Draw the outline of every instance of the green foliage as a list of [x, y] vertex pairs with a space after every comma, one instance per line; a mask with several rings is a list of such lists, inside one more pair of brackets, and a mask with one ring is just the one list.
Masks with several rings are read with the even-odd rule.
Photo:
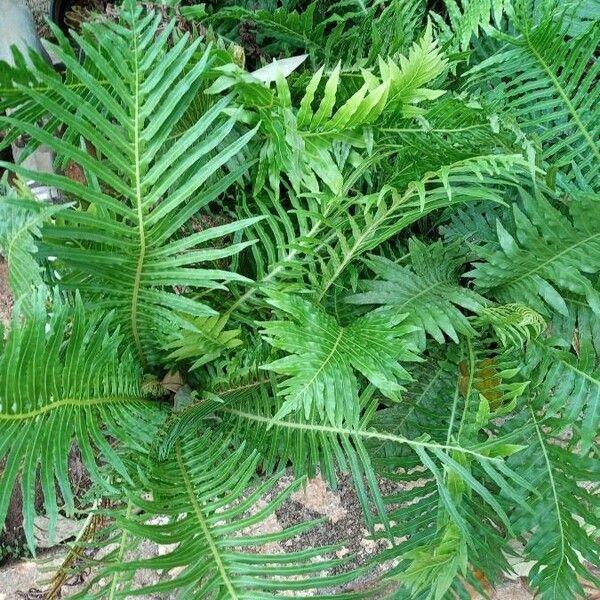
[[373, 304], [389, 306], [400, 312], [406, 312], [410, 320], [422, 334], [422, 345], [424, 346], [426, 333], [440, 343], [444, 343], [446, 336], [455, 342], [459, 341], [458, 335], [470, 336], [475, 333], [466, 316], [461, 312], [461, 308], [478, 314], [485, 304], [485, 299], [467, 288], [460, 286], [460, 276], [465, 260], [457, 251], [457, 247], [445, 246], [440, 242], [427, 246], [413, 237], [409, 242], [410, 267], [403, 266], [384, 257], [372, 256], [366, 263], [370, 270], [382, 279], [369, 279], [362, 282], [363, 292], [348, 297], [347, 301], [354, 304]]
[[600, 299], [590, 275], [595, 275], [600, 269], [600, 230], [593, 210], [598, 197], [582, 195], [569, 204], [570, 214], [564, 214], [541, 195], [532, 196], [522, 194], [523, 211], [516, 202], [513, 206], [511, 232], [498, 220], [496, 224], [497, 242], [480, 248], [479, 255], [486, 260], [480, 264], [476, 262], [475, 268], [467, 275], [473, 278], [476, 288], [483, 292], [491, 293], [502, 302], [518, 302], [529, 306], [542, 313], [548, 313], [548, 307], [562, 315], [569, 314], [564, 295], [568, 292], [583, 295], [595, 314], [600, 314]]
[[399, 382], [408, 380], [409, 374], [398, 362], [414, 359], [410, 345], [400, 340], [414, 329], [400, 325], [405, 315], [383, 310], [373, 311], [343, 327], [323, 311], [300, 297], [272, 296], [268, 303], [291, 319], [263, 322], [263, 335], [271, 345], [286, 352], [287, 356], [263, 366], [268, 370], [288, 376], [281, 392], [287, 400], [274, 418], [279, 419], [290, 413], [303, 410], [307, 419], [315, 411], [319, 418], [336, 425], [347, 423], [356, 424], [359, 418], [358, 388], [355, 371], [359, 372], [386, 397], [396, 399], [402, 388]]
[[[2, 473], [0, 501], [0, 521], [4, 521], [13, 488], [19, 477], [21, 481], [24, 526], [28, 543], [33, 546], [33, 527], [36, 473], [39, 467], [39, 479], [44, 496], [44, 507], [50, 519], [51, 537], [58, 515], [56, 481], [63, 499], [65, 512], [73, 514], [74, 500], [67, 469], [67, 459], [72, 443], [76, 441], [87, 469], [108, 491], [115, 490], [109, 476], [100, 472], [97, 463], [99, 454], [108, 460], [118, 479], [130, 480], [127, 468], [106, 437], [115, 436], [124, 444], [133, 448], [151, 441], [157, 425], [156, 409], [142, 391], [140, 368], [122, 341], [123, 336], [113, 330], [111, 314], [86, 314], [81, 299], [77, 295], [73, 308], [63, 303], [57, 293], [47, 299], [45, 288], [40, 288], [31, 304], [29, 316], [24, 320], [17, 305], [7, 340], [2, 344], [0, 362], [0, 385], [3, 391], [0, 407], [0, 459], [6, 460]], [[51, 303], [47, 314], [46, 301]]]
[[[34, 57], [32, 68], [16, 53], [14, 67], [0, 64], [0, 149], [20, 139], [25, 158], [43, 144], [55, 154], [55, 173], [41, 173], [4, 161], [0, 202], [0, 244], [15, 305], [8, 331], [0, 337], [0, 524], [15, 486], [21, 485], [26, 543], [34, 551], [34, 518], [43, 507], [53, 529], [59, 516], [79, 511], [104, 524], [82, 532], [73, 550], [73, 572], [91, 570], [80, 598], [118, 598], [175, 592], [182, 598], [259, 600], [297, 594], [301, 597], [364, 598], [356, 578], [384, 565], [390, 597], [420, 600], [466, 598], [500, 582], [515, 560], [530, 563], [529, 584], [545, 600], [575, 600], [598, 581], [600, 394], [600, 255], [597, 52], [599, 31], [593, 1], [557, 3], [553, 0], [229, 1], [194, 6], [171, 0], [159, 9], [127, 0], [121, 7], [86, 24], [69, 38], [57, 31], [52, 52], [65, 66], [63, 75]], [[370, 536], [389, 542], [380, 555], [357, 567], [353, 556], [339, 558], [337, 544], [277, 553], [320, 523], [311, 521], [265, 532], [290, 495], [319, 472], [333, 489], [342, 474], [350, 474]], [[92, 483], [86, 498], [74, 498], [66, 461], [76, 446]], [[31, 180], [56, 188], [62, 201], [55, 205], [38, 202], [26, 183]], [[162, 547], [155, 557], [136, 558], [136, 551], [147, 539]], [[158, 570], [158, 583], [140, 587], [136, 572]], [[283, 473], [293, 476], [290, 486], [277, 485]]]

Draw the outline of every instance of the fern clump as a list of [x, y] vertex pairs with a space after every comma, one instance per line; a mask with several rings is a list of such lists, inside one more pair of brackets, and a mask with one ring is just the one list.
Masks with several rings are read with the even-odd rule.
[[[52, 532], [60, 514], [86, 513], [90, 521], [73, 548], [75, 571], [95, 567], [80, 598], [116, 598], [177, 592], [181, 598], [260, 600], [282, 596], [364, 598], [355, 581], [374, 565], [351, 568], [333, 545], [273, 555], [267, 545], [292, 538], [319, 524], [311, 521], [272, 533], [250, 533], [317, 471], [333, 486], [341, 473], [350, 473], [370, 536], [389, 542], [376, 561], [390, 566], [381, 585], [392, 597], [414, 600], [464, 598], [498, 584], [516, 559], [530, 563], [529, 584], [544, 599], [582, 598], [586, 586], [598, 586], [600, 383], [600, 221], [597, 216], [600, 170], [597, 50], [600, 32], [591, 2], [461, 0], [366, 2], [219, 2], [196, 6], [172, 1], [159, 8], [126, 0], [113, 14], [92, 19], [68, 37], [56, 29], [52, 53], [66, 67], [61, 74], [33, 54], [30, 67], [15, 50], [14, 65], [0, 64], [0, 149], [21, 138], [25, 157], [43, 144], [55, 153], [54, 173], [34, 172], [21, 163], [1, 162], [0, 241], [15, 305], [10, 326], [0, 339], [0, 524], [4, 521], [14, 488], [21, 486], [25, 539], [33, 552], [37, 489]], [[73, 496], [66, 460], [76, 445], [92, 482], [89, 506]], [[63, 201], [53, 205], [37, 201], [26, 184], [30, 180], [54, 187]], [[155, 558], [131, 558], [144, 539], [165, 547]], [[140, 569], [158, 570], [160, 582], [138, 588], [134, 575]], [[291, 486], [274, 494], [276, 481], [287, 468], [296, 476]]]

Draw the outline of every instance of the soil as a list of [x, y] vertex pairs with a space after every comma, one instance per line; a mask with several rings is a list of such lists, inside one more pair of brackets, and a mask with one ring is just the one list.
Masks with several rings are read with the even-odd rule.
[[0, 256], [0, 321], [4, 326], [8, 326], [9, 321], [12, 308], [12, 298], [9, 291], [7, 281], [7, 266], [3, 259]]

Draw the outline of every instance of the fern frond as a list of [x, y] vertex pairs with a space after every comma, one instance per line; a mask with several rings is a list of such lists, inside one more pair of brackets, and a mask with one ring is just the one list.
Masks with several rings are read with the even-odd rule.
[[193, 370], [217, 358], [224, 352], [240, 346], [243, 342], [239, 337], [241, 329], [225, 330], [228, 320], [226, 316], [198, 318], [189, 322], [187, 327], [176, 334], [174, 338], [165, 345], [166, 349], [171, 351], [168, 358], [179, 364], [185, 361], [193, 360], [189, 368]]
[[524, 410], [533, 427], [533, 431], [526, 430], [529, 437], [533, 434], [533, 439], [528, 448], [514, 457], [510, 462], [526, 477], [538, 493], [526, 500], [532, 510], [528, 514], [519, 508], [511, 515], [515, 529], [524, 539], [523, 560], [532, 560], [534, 564], [529, 574], [530, 585], [539, 591], [542, 598], [573, 600], [586, 595], [581, 581], [590, 581], [597, 587], [600, 582], [591, 569], [584, 567], [582, 559], [597, 569], [600, 564], [600, 549], [595, 538], [600, 524], [597, 509], [597, 496], [593, 493], [600, 483], [597, 455], [593, 457], [580, 453], [565, 440], [549, 432], [543, 412], [539, 413], [536, 408], [530, 407]]
[[286, 375], [281, 391], [286, 400], [275, 417], [279, 419], [293, 412], [303, 411], [306, 419], [316, 411], [320, 419], [339, 426], [345, 423], [356, 426], [359, 416], [358, 384], [355, 372], [360, 373], [387, 397], [395, 400], [402, 389], [401, 383], [411, 378], [400, 361], [416, 360], [410, 342], [402, 340], [415, 329], [410, 326], [400, 325], [406, 315], [383, 309], [373, 311], [343, 327], [317, 306], [299, 297], [272, 293], [268, 303], [283, 314], [288, 320], [275, 320], [262, 323], [264, 337], [274, 347], [285, 351], [287, 355], [261, 367], [266, 370]]
[[562, 23], [548, 15], [535, 27], [526, 21], [522, 24], [516, 37], [501, 37], [506, 46], [473, 68], [470, 73], [469, 88], [495, 86], [508, 118], [515, 121], [519, 128], [529, 135], [537, 137], [542, 147], [542, 159], [545, 168], [560, 169], [567, 182], [584, 184], [588, 191], [596, 191], [600, 180], [600, 164], [599, 125], [596, 116], [600, 93], [597, 82], [600, 71], [600, 62], [594, 57], [600, 42], [600, 22], [596, 21], [577, 37], [565, 40]]
[[[342, 66], [340, 61], [325, 79], [322, 94], [319, 90], [324, 79], [325, 70], [322, 66], [308, 82], [297, 112], [293, 107], [289, 85], [283, 77], [278, 79], [275, 97], [280, 107], [275, 112], [269, 104], [268, 110], [258, 110], [266, 140], [260, 151], [261, 157], [255, 191], [260, 190], [267, 179], [275, 191], [279, 190], [280, 175], [284, 172], [297, 193], [302, 187], [314, 192], [320, 191], [320, 180], [334, 193], [340, 193], [343, 183], [342, 171], [346, 163], [357, 164], [360, 158], [352, 154], [351, 149], [369, 147], [369, 128], [387, 115], [388, 119], [419, 114], [423, 112], [418, 104], [439, 97], [445, 91], [427, 87], [445, 71], [446, 63], [428, 27], [420, 41], [414, 43], [407, 56], [399, 56], [399, 66], [393, 58], [379, 59], [379, 76], [368, 70], [362, 70], [362, 85], [349, 96], [341, 93]], [[334, 142], [348, 147], [348, 152], [336, 153]]]
[[465, 51], [470, 47], [473, 37], [477, 37], [482, 29], [484, 31], [490, 28], [492, 21], [498, 26], [504, 13], [512, 4], [512, 0], [442, 0], [446, 11], [445, 19], [441, 14], [433, 12], [431, 14], [440, 31], [440, 37], [444, 44], [444, 48], [451, 52]]
[[[186, 36], [171, 44], [172, 22], [162, 30], [160, 16], [128, 2], [122, 10], [119, 23], [96, 24], [86, 37], [74, 36], [81, 49], [97, 66], [90, 70], [88, 60], [82, 65], [63, 35], [54, 51], [81, 87], [76, 89], [38, 69], [33, 74], [53, 91], [50, 95], [31, 87], [22, 90], [32, 103], [58, 118], [69, 127], [69, 134], [59, 137], [15, 114], [0, 121], [53, 149], [61, 159], [73, 161], [82, 168], [86, 181], [79, 183], [65, 175], [32, 173], [20, 165], [4, 164], [4, 168], [56, 187], [75, 200], [75, 207], [62, 211], [61, 220], [45, 227], [39, 254], [58, 258], [53, 266], [62, 276], [61, 286], [78, 289], [86, 302], [115, 309], [116, 320], [133, 341], [137, 353], [145, 364], [155, 363], [160, 352], [160, 337], [171, 333], [186, 324], [177, 314], [186, 312], [191, 318], [215, 315], [215, 311], [195, 297], [177, 295], [176, 285], [197, 290], [225, 289], [224, 282], [247, 280], [240, 275], [213, 266], [213, 261], [229, 257], [247, 246], [247, 241], [215, 249], [205, 244], [235, 232], [256, 221], [230, 223], [182, 237], [179, 229], [199, 210], [217, 198], [247, 170], [245, 164], [224, 175], [219, 170], [235, 157], [253, 135], [252, 130], [233, 140], [230, 134], [238, 119], [227, 116], [228, 99], [217, 102], [183, 135], [172, 141], [170, 134], [205, 81], [211, 57], [211, 49], [201, 50], [199, 40], [190, 43]], [[106, 81], [98, 80], [98, 69]]]
[[[464, 593], [466, 581], [478, 589], [475, 571], [482, 570], [493, 580], [499, 579], [508, 565], [503, 552], [508, 551], [507, 541], [498, 530], [507, 526], [512, 502], [523, 505], [524, 491], [529, 485], [520, 474], [509, 474], [500, 464], [498, 471], [490, 470], [488, 463], [472, 461], [470, 456], [454, 452], [448, 454], [457, 464], [449, 468], [445, 454], [434, 452], [428, 458], [415, 450], [420, 460], [387, 442], [370, 448], [377, 456], [375, 463], [391, 480], [404, 483], [404, 490], [385, 499], [393, 507], [388, 516], [394, 524], [390, 532], [401, 541], [398, 546], [385, 552], [385, 557], [399, 559], [399, 564], [389, 573], [410, 588], [411, 596], [444, 598]], [[526, 382], [512, 380], [519, 371], [519, 362], [511, 351], [498, 353], [494, 339], [483, 339], [474, 344], [468, 340], [461, 352], [447, 352], [444, 361], [433, 356], [421, 371], [416, 371], [414, 389], [409, 388], [402, 404], [375, 412], [373, 423], [378, 429], [414, 438], [427, 433], [442, 444], [452, 440], [461, 445], [472, 444], [489, 437], [487, 430], [493, 419], [508, 412], [526, 388]], [[483, 483], [493, 494], [493, 503], [471, 486], [473, 480]], [[509, 455], [519, 448], [508, 443], [504, 449]]]
[[528, 367], [532, 373], [538, 394], [547, 404], [544, 413], [546, 418], [559, 418], [557, 425], [561, 431], [571, 430], [572, 435], [579, 440], [581, 453], [586, 455], [595, 444], [600, 426], [600, 372], [598, 368], [598, 356], [589, 340], [581, 340], [578, 344], [576, 353], [558, 345], [554, 339], [532, 345], [528, 357]]
[[600, 298], [589, 276], [600, 272], [600, 222], [594, 216], [595, 197], [590, 195], [581, 197], [569, 204], [569, 214], [564, 214], [556, 208], [541, 194], [533, 196], [522, 192], [523, 211], [515, 204], [513, 208], [513, 222], [509, 230], [498, 220], [496, 224], [498, 242], [478, 249], [479, 257], [487, 262], [475, 262], [475, 268], [466, 275], [473, 279], [477, 291], [491, 293], [502, 303], [519, 302], [547, 315], [550, 308], [563, 315], [569, 313], [564, 297], [566, 291], [584, 296], [596, 314], [600, 314]]
[[[321, 279], [314, 284], [320, 288], [319, 298], [323, 298], [350, 264], [364, 254], [389, 240], [412, 224], [435, 210], [469, 202], [475, 199], [485, 199], [492, 203], [503, 203], [503, 196], [506, 192], [506, 187], [514, 187], [523, 177], [526, 163], [520, 155], [491, 155], [474, 157], [443, 166], [436, 171], [425, 173], [420, 179], [412, 181], [404, 188], [400, 190], [389, 185], [383, 186], [379, 192], [362, 198], [356, 211], [356, 216], [348, 215], [345, 227], [336, 231], [322, 242], [323, 263], [320, 267]], [[505, 184], [500, 187], [500, 180]]]
[[[45, 288], [40, 288], [31, 304], [27, 319], [23, 320], [17, 304], [7, 340], [0, 343], [2, 350], [0, 357], [0, 458], [6, 460], [0, 479], [0, 523], [4, 523], [12, 490], [20, 476], [23, 496], [23, 521], [28, 543], [33, 551], [34, 546], [33, 529], [36, 475], [39, 468], [39, 479], [44, 498], [44, 508], [50, 519], [51, 538], [58, 516], [57, 485], [60, 490], [66, 512], [71, 515], [74, 510], [74, 500], [68, 476], [67, 461], [72, 443], [76, 441], [88, 472], [94, 481], [106, 490], [116, 491], [98, 469], [98, 454], [109, 463], [119, 478], [129, 480], [130, 476], [123, 462], [107, 438], [112, 436], [131, 448], [150, 442], [162, 417], [157, 405], [146, 398], [141, 389], [141, 373], [130, 352], [122, 347], [122, 334], [114, 332], [111, 314], [86, 316], [82, 302], [77, 296], [74, 308], [62, 302], [57, 292], [48, 300]], [[46, 301], [52, 303], [47, 313]]]
[[[122, 563], [116, 560], [97, 575], [95, 581], [107, 580], [108, 575], [125, 574], [113, 591], [112, 598], [122, 598], [151, 593], [166, 593], [176, 589], [185, 598], [204, 600], [211, 598], [226, 598], [230, 600], [255, 600], [279, 597], [287, 590], [303, 591], [332, 588], [353, 581], [362, 571], [347, 571], [337, 575], [320, 575], [324, 571], [344, 565], [349, 559], [335, 558], [336, 545], [278, 553], [267, 546], [289, 539], [314, 527], [319, 521], [304, 522], [279, 531], [255, 534], [256, 526], [270, 518], [289, 496], [302, 486], [303, 480], [299, 479], [290, 486], [274, 493], [274, 489], [281, 472], [260, 482], [255, 475], [260, 457], [256, 452], [247, 452], [244, 444], [232, 451], [227, 437], [205, 431], [201, 435], [189, 430], [175, 445], [165, 461], [156, 462], [149, 473], [144, 490], [130, 490], [129, 495], [133, 510], [116, 514], [117, 524], [125, 534], [140, 539], [147, 539], [169, 549], [163, 554], [147, 559], [123, 558]], [[158, 570], [161, 576], [159, 583], [138, 587], [132, 586], [127, 575], [140, 569]], [[83, 598], [106, 598], [106, 590], [103, 586], [99, 591], [85, 590]], [[363, 594], [348, 594], [347, 598], [361, 598]]]
[[60, 211], [62, 207], [42, 203], [31, 199], [18, 199], [15, 192], [9, 192], [8, 196], [0, 198], [0, 252], [9, 266], [8, 284], [15, 300], [30, 298], [33, 291], [43, 284], [40, 264], [34, 257], [38, 250], [39, 239], [42, 225], [51, 217]]
[[472, 291], [459, 285], [459, 278], [465, 259], [457, 251], [457, 247], [446, 247], [439, 243], [427, 246], [415, 238], [411, 238], [409, 242], [410, 266], [402, 266], [385, 258], [373, 256], [365, 263], [380, 279], [363, 280], [359, 285], [360, 293], [349, 296], [346, 301], [352, 304], [363, 305], [382, 305], [393, 308], [400, 313], [407, 312], [407, 323], [416, 325], [421, 331], [421, 348], [425, 345], [425, 332], [442, 344], [446, 336], [458, 343], [458, 334], [474, 336], [475, 332], [460, 308], [466, 309], [476, 314], [482, 310], [486, 303], [485, 299]]
[[[311, 2], [303, 11], [293, 10], [283, 7], [272, 10], [251, 10], [238, 6], [222, 8], [207, 18], [206, 22], [216, 24], [230, 20], [241, 22], [250, 20], [258, 27], [260, 35], [269, 38], [273, 38], [278, 42], [288, 47], [299, 48], [313, 52], [318, 52], [326, 43], [325, 31], [327, 24], [320, 15], [316, 14], [317, 2]], [[263, 50], [270, 53], [272, 44], [265, 44]]]
[[546, 327], [546, 322], [541, 316], [529, 307], [518, 304], [510, 304], [501, 306], [485, 307], [476, 320], [478, 328], [484, 328], [490, 326], [495, 336], [504, 347], [523, 347], [530, 341], [539, 337]]

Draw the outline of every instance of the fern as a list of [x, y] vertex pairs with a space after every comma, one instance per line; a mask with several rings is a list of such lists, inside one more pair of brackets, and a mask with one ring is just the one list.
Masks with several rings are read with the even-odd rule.
[[268, 364], [262, 368], [287, 375], [283, 391], [286, 401], [275, 417], [279, 419], [292, 411], [303, 410], [307, 419], [315, 406], [318, 416], [338, 426], [344, 423], [356, 424], [359, 416], [358, 389], [354, 371], [358, 371], [387, 397], [395, 398], [402, 388], [399, 382], [409, 378], [407, 371], [400, 365], [399, 360], [415, 360], [409, 343], [401, 344], [400, 339], [411, 332], [413, 328], [400, 326], [404, 315], [383, 311], [373, 311], [345, 327], [340, 326], [334, 319], [299, 298], [287, 298], [281, 295], [272, 295], [269, 304], [290, 317], [291, 321], [271, 321], [263, 323], [265, 337], [270, 344], [291, 354]]
[[548, 168], [559, 169], [566, 182], [575, 182], [590, 191], [597, 188], [600, 159], [600, 151], [598, 145], [598, 125], [594, 118], [599, 93], [597, 83], [599, 65], [594, 55], [600, 40], [600, 28], [598, 22], [592, 23], [576, 37], [565, 42], [562, 37], [563, 24], [549, 16], [533, 27], [528, 20], [518, 21], [518, 36], [501, 38], [507, 45], [472, 69], [470, 85], [474, 87], [483, 84], [499, 85], [501, 100], [512, 120], [529, 135], [535, 136], [542, 146], [541, 157]]
[[[59, 74], [34, 55], [0, 66], [0, 150], [20, 140], [23, 161], [42, 144], [55, 154], [54, 173], [36, 173], [21, 163], [2, 162], [0, 244], [16, 309], [0, 345], [0, 524], [16, 485], [22, 488], [25, 538], [33, 552], [36, 512], [49, 514], [51, 533], [60, 514], [86, 513], [88, 519], [48, 592], [56, 596], [70, 573], [84, 576], [80, 598], [125, 598], [152, 593], [205, 600], [310, 597], [445, 600], [490, 594], [517, 560], [529, 563], [528, 584], [543, 599], [575, 600], [599, 582], [597, 438], [600, 432], [600, 223], [598, 219], [598, 29], [591, 2], [475, 0], [223, 2], [188, 7], [172, 0], [159, 8], [129, 0], [66, 37], [56, 29], [52, 51], [65, 67]], [[262, 530], [297, 488], [319, 472], [334, 490], [342, 473], [350, 475], [370, 538], [387, 544], [368, 564], [340, 553], [342, 542], [275, 553], [320, 524], [312, 520], [267, 533]], [[92, 483], [85, 498], [74, 498], [66, 461], [76, 446]], [[56, 187], [60, 204], [38, 202], [26, 181]], [[361, 577], [384, 570], [382, 590], [364, 589]], [[158, 582], [139, 586], [136, 573], [158, 571]], [[153, 557], [139, 558], [139, 549], [148, 540], [160, 548]], [[294, 476], [290, 487], [276, 485], [284, 471]]]
[[478, 290], [490, 290], [501, 302], [520, 302], [546, 314], [549, 307], [561, 314], [566, 314], [568, 309], [563, 296], [567, 290], [584, 297], [597, 315], [600, 307], [593, 282], [587, 277], [596, 273], [600, 267], [600, 260], [597, 226], [584, 207], [593, 205], [593, 197], [581, 197], [571, 205], [571, 216], [564, 215], [541, 195], [535, 197], [523, 194], [523, 212], [516, 204], [513, 208], [513, 234], [498, 220], [496, 224], [498, 241], [481, 249], [479, 255], [487, 261], [477, 266], [467, 275], [473, 278]]
[[[459, 333], [468, 337], [474, 334], [474, 330], [460, 310], [461, 307], [476, 313], [480, 312], [485, 304], [485, 300], [467, 289], [459, 286], [459, 276], [464, 260], [453, 248], [444, 248], [441, 243], [428, 247], [415, 239], [410, 239], [409, 244], [411, 268], [399, 265], [385, 258], [373, 256], [366, 264], [382, 280], [364, 280], [364, 292], [348, 297], [347, 301], [354, 304], [381, 304], [393, 307], [400, 312], [406, 311], [420, 331], [427, 333], [440, 343], [444, 342], [444, 334], [457, 343]], [[420, 345], [424, 345], [423, 338]]]

